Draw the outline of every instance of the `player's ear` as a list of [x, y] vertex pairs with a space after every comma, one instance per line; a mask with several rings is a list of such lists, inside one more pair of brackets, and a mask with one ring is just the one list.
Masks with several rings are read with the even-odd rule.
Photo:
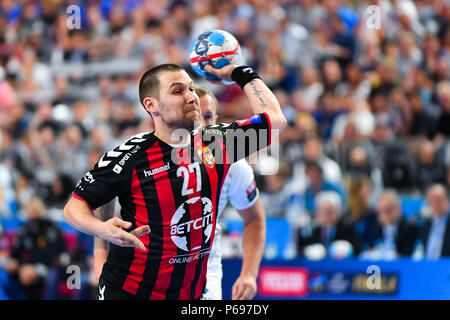
[[155, 113], [159, 112], [159, 106], [157, 100], [157, 99], [150, 97], [145, 97], [143, 101], [144, 108], [150, 113]]

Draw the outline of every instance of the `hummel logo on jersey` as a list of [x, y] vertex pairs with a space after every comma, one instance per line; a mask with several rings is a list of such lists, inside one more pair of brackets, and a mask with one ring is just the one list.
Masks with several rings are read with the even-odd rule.
[[144, 170], [144, 173], [145, 177], [153, 176], [153, 175], [161, 172], [166, 171], [170, 169], [170, 162], [169, 162], [163, 166], [161, 166], [152, 170]]
[[105, 285], [102, 287], [99, 286], [99, 300], [104, 300], [104, 292], [106, 287]]

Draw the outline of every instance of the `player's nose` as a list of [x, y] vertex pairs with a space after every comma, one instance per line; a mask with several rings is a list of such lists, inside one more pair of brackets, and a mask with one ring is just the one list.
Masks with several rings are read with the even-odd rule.
[[199, 104], [199, 99], [198, 97], [194, 92], [188, 91], [189, 92], [186, 96], [186, 100], [187, 104]]

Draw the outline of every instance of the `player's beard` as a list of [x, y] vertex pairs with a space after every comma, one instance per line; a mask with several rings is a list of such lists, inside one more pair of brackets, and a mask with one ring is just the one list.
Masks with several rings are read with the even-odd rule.
[[201, 124], [201, 120], [192, 120], [191, 118], [187, 118], [184, 113], [182, 119], [175, 119], [167, 120], [161, 115], [162, 116], [162, 120], [166, 123], [167, 126], [173, 129], [184, 129], [190, 131], [194, 130], [195, 128]]

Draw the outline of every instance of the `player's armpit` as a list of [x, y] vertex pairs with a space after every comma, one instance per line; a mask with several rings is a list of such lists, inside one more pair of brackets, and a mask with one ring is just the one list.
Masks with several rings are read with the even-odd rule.
[[101, 206], [94, 210], [93, 212], [96, 217], [102, 221], [106, 221], [114, 217], [115, 213], [115, 205], [116, 201], [114, 199], [109, 202], [108, 203]]

